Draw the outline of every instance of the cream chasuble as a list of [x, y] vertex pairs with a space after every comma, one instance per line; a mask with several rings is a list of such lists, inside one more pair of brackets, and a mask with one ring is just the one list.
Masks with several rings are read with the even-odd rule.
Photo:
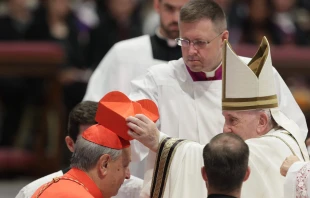
[[[284, 178], [280, 173], [279, 168], [287, 156], [295, 154], [301, 159], [303, 158], [299, 147], [293, 138], [284, 130], [280, 129], [276, 130], [272, 130], [262, 137], [250, 139], [246, 141], [250, 149], [249, 164], [251, 171], [249, 179], [243, 183], [241, 197], [262, 198], [283, 198], [285, 176]], [[153, 181], [146, 184], [142, 192], [141, 197], [146, 197], [159, 198], [159, 197], [168, 198], [207, 197], [207, 189], [201, 175], [201, 168], [203, 164], [202, 152], [205, 145], [203, 145], [190, 141], [181, 141], [176, 149], [175, 149], [173, 157], [171, 160], [169, 168], [163, 168], [163, 171], [157, 169], [158, 164], [168, 161], [167, 155], [163, 154], [163, 150], [158, 152], [154, 170]], [[176, 139], [168, 139], [166, 135], [161, 132], [161, 139], [175, 143]], [[166, 178], [162, 179], [161, 174], [164, 170], [167, 173]], [[151, 192], [153, 196], [147, 191], [147, 187], [151, 188]], [[173, 150], [166, 144], [166, 154], [168, 149]], [[301, 148], [305, 150], [305, 146]], [[162, 180], [158, 179], [159, 176]]]
[[[133, 91], [130, 95], [131, 100], [137, 100], [145, 98], [153, 100], [158, 106], [160, 114], [160, 121], [158, 121], [159, 129], [171, 137], [182, 138], [198, 142], [204, 145], [209, 142], [212, 137], [223, 131], [224, 119], [222, 115], [221, 103], [222, 93], [222, 80], [210, 81], [198, 81], [194, 82], [186, 69], [186, 67], [182, 58], [176, 61], [171, 61], [167, 64], [157, 65], [150, 68], [147, 74], [132, 81], [132, 87]], [[277, 71], [273, 67], [273, 74], [275, 81], [276, 89], [279, 101], [280, 109], [293, 120], [298, 122], [303, 131], [307, 131], [305, 119], [303, 114], [297, 104], [288, 88]], [[141, 144], [135, 140], [131, 141], [132, 155], [132, 160], [137, 161], [142, 160], [147, 156], [147, 160], [144, 179], [146, 183], [150, 182], [152, 175], [152, 171], [155, 161], [156, 155], [152, 151], [148, 156], [148, 150]], [[240, 57], [242, 61], [247, 63], [251, 59]]]
[[[196, 141], [204, 145], [214, 136], [209, 134], [222, 132], [223, 124], [218, 125], [214, 125], [214, 120], [221, 118], [221, 108], [223, 103], [226, 109], [236, 110], [234, 108], [245, 110], [252, 105], [256, 109], [256, 105], [262, 105], [258, 108], [272, 108], [278, 106], [277, 94], [279, 99], [283, 98], [281, 90], [281, 87], [288, 90], [283, 95], [291, 95], [285, 84], [277, 81], [281, 79], [271, 65], [269, 46], [267, 41], [268, 48], [261, 48], [251, 62], [255, 61], [261, 54], [261, 50], [267, 50], [267, 59], [257, 59], [263, 61], [267, 60], [268, 66], [261, 68], [261, 74], [258, 78], [252, 76], [253, 81], [246, 82], [245, 76], [238, 75], [252, 72], [245, 63], [244, 60], [235, 55], [229, 47], [224, 49], [230, 55], [225, 56], [223, 66], [223, 74], [225, 80], [223, 90], [224, 97], [223, 102], [218, 106], [207, 106], [211, 103], [218, 104], [215, 100], [221, 100], [220, 96], [212, 98], [212, 95], [206, 95], [207, 89], [201, 91], [193, 96], [203, 96], [205, 100], [195, 106], [191, 106], [196, 97], [189, 98], [190, 94], [185, 94], [194, 92], [195, 88], [189, 89], [184, 82], [185, 77], [176, 72], [182, 71], [182, 63], [184, 69], [184, 64], [182, 59], [168, 63], [174, 69], [169, 71], [167, 66], [160, 67], [160, 65], [150, 69], [144, 81], [137, 83], [140, 81], [133, 82], [134, 85], [145, 87], [136, 90], [135, 94], [145, 94], [146, 97], [156, 101], [159, 107], [161, 119], [160, 127], [161, 131], [168, 133], [169, 136], [184, 138]], [[280, 178], [279, 168], [285, 158], [294, 153], [302, 157], [306, 160], [309, 160], [306, 148], [300, 135], [298, 126], [294, 123], [291, 112], [287, 115], [293, 120], [288, 119], [281, 111], [288, 111], [281, 104], [280, 100], [280, 108], [271, 110], [272, 115], [278, 124], [289, 130], [289, 133], [280, 128], [275, 131], [270, 131], [267, 136], [248, 140], [247, 142], [250, 148], [250, 165], [253, 173], [245, 184], [242, 194], [245, 197], [278, 197], [282, 195], [284, 178]], [[168, 178], [166, 183], [169, 187], [167, 197], [189, 197], [185, 190], [200, 187], [192, 180], [201, 177], [200, 171], [202, 159], [202, 146], [200, 146], [200, 154], [188, 156], [190, 160], [186, 161], [187, 153], [193, 153], [190, 146], [182, 152], [182, 148], [188, 143], [183, 143], [177, 150], [174, 157], [177, 159], [175, 169], [172, 161], [170, 169], [171, 180]], [[150, 165], [146, 173], [145, 182], [145, 189], [143, 189], [143, 197], [148, 197], [148, 189], [152, 170]], [[204, 197], [203, 189], [198, 188], [201, 190], [190, 191], [190, 193], [198, 193], [197, 196], [192, 194], [190, 197]], [[194, 177], [190, 172], [191, 177], [187, 177], [186, 171], [191, 171], [197, 169], [200, 173]], [[233, 71], [226, 73], [226, 69], [234, 70], [234, 65], [237, 65], [237, 72], [233, 73]], [[254, 99], [250, 104], [245, 98], [255, 99], [262, 97], [256, 103]], [[226, 78], [225, 74], [228, 75], [237, 75], [237, 78]], [[237, 97], [243, 95], [245, 94], [244, 99], [238, 100]], [[148, 161], [155, 160], [150, 153]], [[238, 82], [236, 87], [231, 86], [235, 81]], [[258, 90], [247, 90], [247, 88], [253, 88]], [[273, 94], [273, 98], [265, 97]], [[193, 139], [195, 134], [199, 139]], [[178, 150], [182, 153], [178, 156]], [[298, 105], [296, 110], [300, 111]], [[160, 70], [166, 72], [159, 73]], [[178, 79], [183, 77], [183, 81]], [[279, 90], [278, 85], [282, 85]], [[192, 146], [195, 150], [197, 146]], [[189, 164], [183, 166], [182, 163]], [[228, 67], [226, 64], [232, 64]], [[263, 47], [267, 44], [263, 43]]]

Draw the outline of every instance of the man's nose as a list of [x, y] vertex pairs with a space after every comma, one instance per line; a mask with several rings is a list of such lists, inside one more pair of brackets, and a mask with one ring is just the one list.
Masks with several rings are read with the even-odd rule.
[[173, 15], [173, 20], [176, 22], [180, 21], [179, 20], [180, 10], [178, 10], [174, 12]]
[[232, 132], [233, 131], [229, 128], [231, 127], [229, 127], [225, 124], [223, 128], [223, 132], [226, 133]]
[[197, 49], [195, 48], [193, 43], [191, 42], [190, 41], [188, 48], [190, 56], [191, 55], [192, 55], [197, 53]]

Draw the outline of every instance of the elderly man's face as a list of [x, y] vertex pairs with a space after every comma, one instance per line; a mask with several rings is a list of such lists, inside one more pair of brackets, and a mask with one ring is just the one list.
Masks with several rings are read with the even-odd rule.
[[111, 195], [113, 196], [116, 195], [119, 189], [123, 183], [125, 179], [129, 179], [130, 177], [129, 165], [131, 161], [131, 152], [130, 147], [122, 150], [122, 154], [118, 159], [113, 162], [110, 163], [108, 179], [109, 181], [109, 186], [105, 186], [105, 188], [109, 190]]
[[235, 133], [241, 137], [245, 140], [252, 138], [259, 137], [258, 133], [257, 132], [257, 128], [259, 124], [259, 114], [256, 113], [252, 111], [223, 111], [223, 114], [225, 118], [225, 122], [223, 131], [224, 133], [229, 132]]

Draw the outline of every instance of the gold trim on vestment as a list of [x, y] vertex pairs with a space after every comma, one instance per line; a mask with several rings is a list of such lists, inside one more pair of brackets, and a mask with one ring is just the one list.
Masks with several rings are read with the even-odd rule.
[[223, 53], [222, 68], [222, 100], [226, 98], [226, 68], [227, 52], [227, 46], [228, 42], [225, 38], [224, 42]]
[[63, 177], [57, 177], [53, 178], [51, 182], [46, 183], [41, 189], [37, 196], [36, 197], [36, 198], [40, 198], [38, 197], [49, 187], [53, 184], [59, 181], [60, 180], [69, 180], [74, 182], [82, 186], [88, 191], [88, 188], [82, 183], [77, 180], [70, 178], [62, 176]]
[[[293, 149], [292, 148], [284, 139], [279, 136], [275, 135], [270, 135], [266, 134], [268, 135], [264, 135], [260, 137], [274, 137], [279, 139], [287, 145], [291, 151], [293, 155], [297, 156]], [[283, 131], [279, 133], [281, 133], [287, 135], [293, 139], [296, 143], [297, 144], [304, 161], [306, 161], [301, 148], [300, 147], [300, 146], [295, 138], [290, 132], [286, 131]]]
[[288, 146], [292, 153], [292, 154], [296, 156], [296, 154], [292, 148], [284, 139], [279, 136], [273, 135], [265, 135], [261, 137], [274, 137], [279, 139]]
[[158, 151], [155, 164], [152, 180], [152, 184], [150, 193], [150, 197], [153, 198], [159, 198], [163, 197], [165, 189], [166, 181], [168, 177], [170, 170], [170, 166], [174, 156], [176, 149], [185, 142], [187, 141], [185, 140], [180, 139], [172, 138], [169, 137], [164, 139], [160, 142]]
[[284, 132], [280, 132], [287, 135], [291, 137], [297, 144], [300, 150], [300, 152], [302, 156], [304, 161], [306, 162], [306, 159], [298, 142], [294, 136], [289, 132], [287, 131], [282, 131]]

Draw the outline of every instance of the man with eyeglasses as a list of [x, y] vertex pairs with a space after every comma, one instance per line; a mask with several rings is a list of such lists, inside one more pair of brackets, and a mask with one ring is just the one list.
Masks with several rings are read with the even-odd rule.
[[[180, 48], [175, 40], [179, 35], [178, 18], [181, 7], [189, 0], [154, 0], [154, 8], [159, 15], [160, 24], [153, 36], [145, 35], [116, 43], [105, 56], [97, 67], [89, 80], [87, 89], [83, 100], [98, 101], [107, 93], [114, 90], [118, 90], [126, 94], [130, 94], [130, 81], [139, 76], [144, 74], [150, 66], [157, 64], [166, 63], [171, 60], [177, 60], [182, 56]], [[135, 163], [136, 156], [133, 156], [133, 161], [130, 166], [132, 175], [143, 178], [143, 173], [144, 165], [139, 162]]]
[[[160, 119], [157, 123], [160, 130], [170, 136], [192, 140], [204, 144], [208, 143], [210, 139], [222, 131], [224, 124], [224, 118], [221, 111], [222, 85], [222, 49], [224, 45], [224, 40], [229, 38], [225, 14], [219, 5], [211, 0], [192, 0], [183, 6], [180, 12], [179, 23], [180, 36], [177, 40], [182, 50], [182, 56], [179, 60], [171, 61], [167, 64], [158, 65], [151, 67], [145, 75], [132, 81], [132, 90], [130, 97], [134, 100], [146, 98], [151, 99], [157, 104], [160, 114]], [[298, 125], [300, 128], [302, 138], [305, 139], [307, 134], [307, 128], [304, 115], [297, 104], [288, 88], [276, 70], [272, 68], [280, 110]], [[149, 167], [147, 165], [144, 179], [145, 187], [143, 191], [148, 194], [149, 188], [148, 183], [150, 183], [152, 176], [152, 168], [154, 164], [156, 155], [152, 152], [147, 153], [140, 150], [139, 155], [141, 160], [147, 155]], [[243, 62], [248, 63], [251, 59], [243, 57], [239, 57]]]
[[[141, 114], [127, 118], [128, 126], [133, 130], [128, 133], [149, 148], [158, 154], [154, 168], [152, 186], [150, 192], [152, 198], [159, 197], [165, 198], [174, 197], [182, 198], [195, 197], [220, 197], [240, 198], [240, 189], [242, 198], [268, 198], [283, 197], [285, 179], [280, 173], [279, 168], [285, 158], [289, 155], [294, 155], [306, 163], [310, 160], [303, 138], [301, 138], [299, 129], [295, 122], [289, 119], [278, 107], [278, 99], [276, 92], [269, 44], [265, 36], [256, 53], [248, 64], [242, 61], [231, 48], [227, 41], [224, 47], [223, 60], [223, 87], [222, 108], [225, 119], [223, 130], [224, 134], [235, 134], [240, 136], [248, 146], [250, 151], [249, 162], [251, 173], [249, 178], [243, 183], [241, 191], [241, 181], [246, 178], [238, 174], [232, 164], [236, 163], [242, 166], [242, 160], [235, 156], [229, 159], [224, 157], [220, 158], [231, 165], [225, 168], [220, 162], [207, 156], [203, 148], [205, 144], [201, 144], [183, 139], [167, 137], [164, 133], [157, 130], [154, 123]], [[234, 148], [230, 147], [225, 153], [229, 153]], [[306, 186], [299, 182], [300, 187]], [[205, 170], [200, 171], [203, 165]], [[240, 147], [239, 152], [244, 153]], [[212, 155], [220, 157], [213, 152]], [[230, 143], [226, 142], [225, 147]], [[235, 180], [239, 177], [239, 182]]]

